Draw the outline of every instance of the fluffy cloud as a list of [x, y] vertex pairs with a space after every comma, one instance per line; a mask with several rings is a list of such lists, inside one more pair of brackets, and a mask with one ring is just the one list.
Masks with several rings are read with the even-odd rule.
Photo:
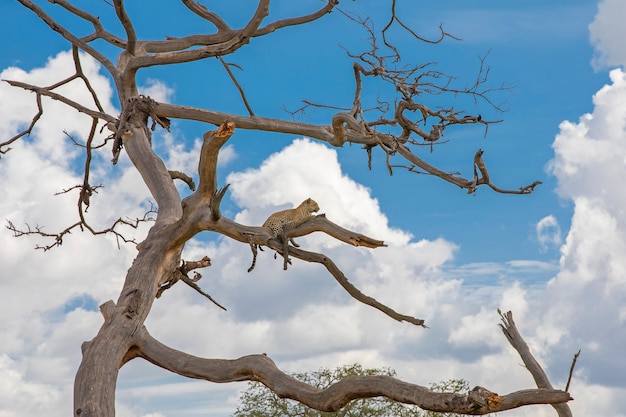
[[604, 86], [594, 97], [594, 111], [583, 115], [577, 123], [563, 122], [554, 143], [555, 156], [550, 168], [558, 180], [558, 194], [574, 202], [574, 213], [571, 226], [561, 250], [560, 271], [549, 284], [545, 302], [551, 305], [546, 314], [545, 326], [554, 330], [544, 341], [544, 348], [569, 346], [572, 351], [581, 347], [587, 360], [581, 364], [580, 372], [590, 383], [608, 386], [617, 384], [624, 388], [624, 384], [616, 376], [626, 374], [626, 362], [617, 359], [626, 340], [623, 330], [626, 319], [626, 268], [626, 215], [623, 208], [626, 204], [626, 193], [619, 178], [623, 177], [626, 160], [626, 103], [623, 98], [626, 94], [626, 74], [619, 69], [610, 72], [611, 84]]
[[595, 55], [592, 61], [594, 68], [599, 69], [616, 66], [624, 66], [626, 63], [626, 52], [623, 46], [623, 39], [626, 38], [626, 27], [623, 23], [623, 16], [626, 15], [626, 3], [620, 0], [601, 0], [598, 5], [598, 12], [593, 22], [589, 25], [590, 39], [595, 48]]
[[[70, 412], [73, 378], [79, 360], [81, 343], [93, 337], [102, 319], [97, 311], [97, 303], [116, 297], [122, 282], [123, 274], [133, 257], [134, 248], [127, 246], [118, 247], [118, 242], [111, 237], [95, 238], [85, 233], [73, 233], [65, 238], [62, 247], [49, 252], [34, 250], [34, 246], [51, 243], [42, 237], [13, 237], [9, 230], [3, 227], [0, 233], [0, 263], [5, 271], [0, 282], [2, 290], [0, 338], [3, 342], [0, 364], [0, 380], [3, 384], [1, 416], [12, 416], [23, 412], [35, 414], [64, 415]], [[76, 194], [72, 192], [54, 195], [81, 182], [82, 150], [67, 139], [64, 130], [79, 142], [84, 140], [84, 133], [89, 131], [90, 120], [76, 112], [69, 111], [58, 103], [43, 99], [44, 114], [31, 135], [11, 145], [13, 149], [0, 160], [0, 177], [5, 179], [0, 188], [0, 212], [4, 221], [9, 220], [19, 229], [41, 226], [45, 232], [52, 233], [63, 229], [76, 220]], [[93, 199], [88, 215], [96, 228], [109, 226], [114, 219], [122, 215], [140, 215], [144, 212], [137, 206], [146, 200], [146, 189], [127, 162], [122, 162], [112, 177], [110, 168], [95, 168], [92, 172], [93, 185], [106, 178], [112, 180]], [[0, 82], [0, 134], [4, 138], [11, 137], [29, 124], [36, 111], [33, 95]], [[72, 75], [73, 66], [70, 53], [63, 52], [49, 60], [44, 68], [36, 68], [29, 72], [16, 68], [5, 69], [0, 75], [2, 79], [18, 80], [37, 85], [51, 85], [62, 77]], [[82, 67], [107, 110], [116, 113], [111, 101], [111, 89], [107, 79], [99, 74], [99, 66], [93, 60], [83, 57]], [[92, 99], [75, 80], [58, 91], [88, 106]], [[140, 238], [146, 229], [128, 232]]]

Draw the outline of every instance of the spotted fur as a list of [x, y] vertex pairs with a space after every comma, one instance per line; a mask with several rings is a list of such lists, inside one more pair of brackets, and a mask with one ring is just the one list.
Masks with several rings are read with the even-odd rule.
[[294, 227], [296, 227], [305, 222], [313, 217], [312, 213], [319, 211], [319, 207], [316, 201], [310, 198], [306, 198], [298, 207], [281, 211], [271, 214], [263, 224], [263, 227], [269, 227], [272, 231], [273, 238], [274, 237], [282, 236], [285, 224]]
[[[284, 231], [284, 226], [288, 225], [295, 228], [313, 217], [312, 213], [319, 211], [319, 205], [312, 199], [307, 197], [298, 207], [281, 211], [271, 214], [263, 224], [263, 227], [267, 227], [271, 229], [273, 238], [278, 238], [282, 241], [283, 245], [284, 269], [287, 270], [287, 265], [290, 261], [288, 255], [289, 241], [296, 247], [300, 246], [294, 240], [285, 236]], [[250, 244], [253, 255], [253, 259], [252, 264], [248, 270], [249, 273], [254, 269], [256, 262], [257, 250], [262, 248], [252, 243]]]

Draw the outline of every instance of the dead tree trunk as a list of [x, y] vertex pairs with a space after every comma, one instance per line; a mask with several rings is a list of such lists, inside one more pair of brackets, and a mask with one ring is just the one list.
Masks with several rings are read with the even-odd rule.
[[[93, 123], [85, 145], [86, 165], [78, 203], [79, 220], [59, 233], [50, 234], [35, 230], [21, 231], [10, 223], [15, 235], [36, 234], [54, 241], [43, 249], [59, 246], [64, 237], [76, 229], [87, 230], [94, 234], [112, 233], [125, 241], [117, 226], [134, 224], [121, 218], [109, 228], [99, 231], [90, 226], [85, 213], [93, 190], [89, 178], [91, 154], [97, 147], [92, 145], [101, 120], [114, 132], [108, 139], [113, 143], [114, 163], [124, 149], [146, 184], [158, 207], [157, 217], [145, 240], [137, 245], [138, 254], [128, 272], [117, 303], [109, 301], [100, 306], [104, 322], [97, 335], [82, 346], [83, 357], [76, 376], [74, 390], [74, 417], [113, 417], [115, 413], [115, 390], [119, 369], [129, 360], [140, 357], [180, 375], [217, 382], [252, 380], [262, 382], [280, 396], [291, 398], [322, 411], [335, 411], [354, 399], [381, 396], [434, 411], [467, 414], [486, 414], [532, 404], [558, 404], [562, 409], [571, 398], [567, 392], [556, 390], [542, 382], [539, 388], [502, 395], [478, 386], [466, 395], [436, 393], [424, 387], [387, 377], [362, 377], [343, 380], [324, 390], [318, 390], [284, 374], [264, 355], [252, 355], [233, 360], [198, 358], [165, 346], [150, 336], [144, 324], [156, 297], [182, 279], [191, 268], [209, 265], [209, 258], [181, 265], [181, 254], [185, 243], [202, 230], [217, 233], [255, 248], [264, 246], [294, 258], [322, 265], [353, 298], [377, 309], [391, 318], [425, 327], [424, 321], [398, 312], [359, 291], [327, 255], [289, 246], [287, 239], [318, 231], [351, 245], [376, 248], [385, 246], [384, 242], [343, 228], [320, 215], [294, 227], [285, 226], [281, 242], [265, 227], [239, 224], [220, 215], [220, 203], [228, 187], [218, 188], [216, 170], [220, 149], [234, 133], [235, 123], [239, 128], [303, 135], [340, 147], [346, 142], [363, 145], [370, 162], [374, 148], [382, 153], [389, 171], [398, 166], [391, 164], [390, 159], [397, 155], [405, 161], [401, 167], [411, 171], [420, 170], [473, 193], [481, 184], [501, 193], [530, 194], [538, 182], [513, 190], [500, 189], [492, 184], [480, 151], [470, 165], [475, 168], [473, 181], [442, 171], [416, 155], [410, 146], [432, 144], [440, 139], [445, 129], [453, 125], [480, 124], [486, 127], [499, 120], [489, 121], [480, 116], [463, 115], [452, 107], [434, 110], [419, 101], [426, 92], [466, 94], [477, 100], [485, 99], [488, 89], [480, 89], [486, 75], [482, 65], [476, 84], [460, 90], [452, 88], [449, 83], [433, 84], [445, 74], [426, 69], [426, 64], [399, 69], [394, 66], [400, 59], [397, 49], [386, 40], [384, 32], [396, 22], [395, 1], [391, 2], [391, 19], [382, 34], [389, 55], [380, 54], [369, 20], [357, 21], [371, 36], [371, 50], [354, 57], [355, 96], [350, 108], [335, 112], [327, 125], [313, 125], [292, 121], [272, 119], [254, 115], [241, 87], [225, 62], [221, 61], [241, 94], [250, 115], [244, 116], [162, 103], [138, 95], [135, 76], [138, 70], [160, 65], [171, 65], [228, 55], [245, 45], [253, 38], [267, 35], [284, 28], [313, 22], [334, 10], [338, 0], [329, 0], [318, 10], [308, 14], [265, 23], [269, 13], [270, 0], [260, 0], [244, 28], [233, 29], [220, 17], [195, 1], [181, 0], [188, 10], [214, 27], [215, 32], [154, 41], [139, 39], [122, 0], [111, 0], [111, 7], [126, 36], [122, 38], [104, 29], [100, 18], [64, 0], [51, 2], [59, 10], [93, 27], [93, 33], [79, 37], [32, 0], [18, 0], [53, 30], [72, 44], [76, 74], [50, 87], [36, 86], [10, 80], [11, 85], [34, 92], [39, 110], [29, 128], [0, 144], [0, 153], [8, 153], [10, 144], [28, 134], [43, 112], [42, 96], [57, 100], [90, 117]], [[199, 183], [196, 192], [182, 200], [173, 183], [172, 174], [151, 148], [151, 132], [156, 124], [168, 129], [169, 118], [196, 120], [219, 126], [218, 130], [205, 133], [198, 166]], [[121, 107], [121, 116], [107, 114], [81, 68], [79, 50], [91, 55], [107, 70], [116, 89]], [[388, 118], [381, 114], [369, 121], [361, 102], [362, 76], [394, 85], [399, 95]], [[94, 99], [91, 106], [75, 102], [52, 90], [80, 78]], [[103, 43], [120, 50], [115, 64], [97, 47]], [[437, 43], [447, 35], [443, 30]]]

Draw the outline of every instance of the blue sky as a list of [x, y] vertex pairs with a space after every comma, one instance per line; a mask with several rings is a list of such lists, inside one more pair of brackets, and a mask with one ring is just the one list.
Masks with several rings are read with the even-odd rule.
[[[202, 356], [227, 358], [266, 351], [282, 369], [295, 372], [351, 363], [395, 368], [403, 378], [425, 385], [457, 376], [500, 392], [532, 387], [532, 382], [498, 330], [496, 308], [512, 309], [523, 332], [556, 385], [563, 386], [572, 354], [583, 349], [572, 387], [574, 415], [625, 415], [626, 363], [620, 353], [626, 339], [626, 259], [625, 192], [620, 188], [626, 157], [626, 55], [620, 42], [626, 35], [619, 19], [626, 11], [621, 1], [448, 1], [445, 8], [405, 0], [397, 2], [404, 21], [425, 36], [436, 36], [439, 24], [463, 41], [448, 40], [436, 46], [410, 42], [398, 35], [397, 40], [408, 63], [438, 62], [437, 69], [458, 77], [461, 84], [473, 81], [481, 56], [487, 55], [491, 84], [513, 86], [503, 114], [481, 104], [479, 113], [505, 122], [490, 126], [486, 139], [481, 128], [447, 130], [448, 143], [418, 155], [470, 178], [474, 152], [481, 147], [493, 181], [502, 188], [516, 188], [538, 180], [544, 183], [528, 196], [500, 195], [481, 187], [474, 196], [438, 179], [397, 170], [389, 177], [381, 154], [374, 153], [373, 169], [368, 172], [366, 154], [357, 146], [335, 149], [306, 138], [238, 130], [222, 156], [219, 181], [232, 184], [223, 212], [244, 224], [261, 224], [268, 214], [313, 196], [331, 220], [388, 242], [390, 247], [373, 251], [346, 247], [319, 235], [300, 239], [307, 249], [328, 253], [361, 290], [403, 312], [428, 319], [430, 330], [409, 328], [354, 302], [316, 266], [297, 263], [285, 274], [269, 252], [262, 253], [255, 273], [247, 274], [250, 248], [208, 235], [190, 242], [184, 255], [190, 259], [209, 255], [213, 261], [200, 284], [230, 311], [222, 314], [185, 288], [174, 287], [157, 302], [147, 325], [153, 335], [174, 347]], [[118, 249], [114, 239], [73, 234], [53, 252], [33, 251], [36, 239], [12, 237], [8, 229], [0, 231], [2, 276], [0, 341], [0, 417], [42, 412], [54, 416], [70, 413], [73, 374], [79, 362], [79, 344], [93, 336], [102, 322], [96, 306], [115, 297], [136, 250], [130, 245]], [[292, 117], [283, 109], [297, 109], [303, 100], [350, 107], [353, 94], [352, 62], [340, 46], [361, 50], [367, 47], [363, 30], [336, 12], [308, 26], [286, 29], [256, 40], [225, 60], [242, 66], [235, 71], [256, 114], [276, 118]], [[0, 215], [18, 224], [44, 225], [51, 231], [73, 223], [74, 200], [53, 194], [78, 182], [81, 154], [64, 139], [64, 128], [84, 136], [89, 121], [55, 103], [46, 103], [46, 114], [32, 136], [0, 159]], [[136, 360], [122, 370], [117, 396], [119, 416], [230, 416], [236, 404], [238, 384], [219, 386], [175, 377]], [[1, 3], [0, 14], [10, 17], [0, 29], [0, 76], [48, 86], [72, 70], [68, 44], [15, 1]], [[139, 73], [143, 92], [163, 101], [245, 115], [245, 107], [216, 59], [172, 68], [150, 68]], [[112, 168], [106, 149], [93, 173], [104, 185], [89, 212], [101, 226], [121, 215], [139, 216], [150, 197], [125, 156]], [[156, 39], [206, 30], [198, 19], [188, 19], [182, 7], [165, 1], [125, 2], [141, 36]], [[194, 173], [199, 139], [209, 127], [196, 123], [175, 121], [171, 133], [156, 132], [154, 146], [170, 168]], [[34, 112], [33, 97], [2, 83], [0, 90], [0, 142], [28, 124]], [[343, 1], [341, 7], [372, 17], [378, 29], [387, 22], [386, 1]], [[84, 65], [113, 116], [119, 108], [103, 69], [85, 58]], [[319, 2], [275, 2], [270, 19], [315, 10]], [[237, 9], [204, 2], [235, 26], [243, 23], [250, 4]], [[317, 109], [301, 119], [307, 123], [329, 124], [330, 113]], [[515, 411], [512, 416], [553, 415], [549, 407]], [[115, 23], [106, 2], [96, 2], [97, 12], [105, 23]], [[365, 95], [372, 100], [387, 90], [369, 82]], [[84, 92], [74, 85], [66, 93], [85, 100]]]

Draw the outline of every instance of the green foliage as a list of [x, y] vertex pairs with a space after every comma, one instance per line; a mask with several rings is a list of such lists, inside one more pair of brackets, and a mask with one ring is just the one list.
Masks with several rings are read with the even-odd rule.
[[[343, 409], [335, 412], [321, 412], [310, 408], [292, 400], [280, 398], [259, 382], [250, 382], [247, 389], [240, 395], [240, 403], [234, 414], [234, 417], [447, 417], [453, 415], [424, 411], [414, 406], [407, 405], [382, 397], [355, 400], [346, 405]], [[359, 364], [339, 366], [334, 369], [321, 368], [312, 372], [291, 374], [293, 377], [319, 389], [324, 389], [344, 378], [351, 376], [381, 375], [395, 377], [396, 372], [390, 368], [370, 369], [365, 369]], [[468, 383], [460, 379], [453, 379], [448, 381], [430, 385], [432, 390], [438, 392], [454, 392], [464, 394], [469, 391]]]

